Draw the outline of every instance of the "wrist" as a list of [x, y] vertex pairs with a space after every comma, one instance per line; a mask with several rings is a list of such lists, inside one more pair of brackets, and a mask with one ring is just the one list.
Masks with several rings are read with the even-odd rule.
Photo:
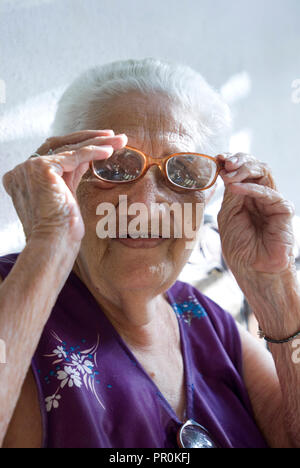
[[260, 327], [266, 335], [275, 339], [282, 339], [293, 335], [300, 330], [300, 292], [296, 269], [292, 267], [279, 274], [273, 275], [269, 274], [251, 275], [240, 285], [251, 308], [258, 322]]
[[30, 320], [39, 320], [33, 317], [39, 317], [44, 323], [47, 319], [50, 313], [59, 293], [64, 285], [73, 267], [75, 261], [78, 254], [79, 246], [69, 245], [66, 238], [50, 237], [37, 237], [33, 236], [28, 241], [25, 247], [19, 255], [11, 271], [1, 286], [2, 293], [0, 298], [1, 306], [4, 310], [6, 306], [13, 310], [18, 311], [20, 307], [12, 305], [22, 303], [22, 309], [18, 312], [26, 313], [26, 317], [30, 317]]
[[231, 270], [237, 282], [245, 295], [251, 295], [251, 297], [265, 297], [266, 290], [276, 294], [282, 291], [284, 295], [290, 288], [299, 288], [299, 284], [295, 262], [294, 260], [286, 269], [280, 272], [273, 273], [253, 271], [249, 268], [242, 272], [239, 270]]
[[45, 224], [41, 223], [34, 225], [28, 238], [25, 231], [26, 241], [30, 239], [37, 239], [41, 240], [46, 239], [55, 242], [59, 242], [60, 239], [66, 239], [70, 246], [76, 248], [81, 241], [84, 235], [85, 231], [83, 222], [81, 216], [77, 216], [73, 215], [70, 219], [59, 220], [49, 224]]
[[51, 252], [58, 252], [62, 251], [69, 252], [71, 256], [75, 251], [78, 252], [81, 244], [81, 240], [76, 240], [72, 238], [68, 232], [64, 231], [58, 231], [45, 232], [38, 230], [40, 231], [33, 231], [30, 236], [26, 241], [26, 246], [38, 246], [46, 248], [47, 245]]
[[81, 242], [71, 240], [69, 236], [62, 234], [53, 233], [46, 235], [42, 235], [34, 233], [28, 240], [24, 249], [21, 255], [26, 257], [29, 264], [31, 264], [34, 270], [42, 271], [48, 274], [51, 271], [56, 271], [56, 276], [59, 281], [67, 275], [72, 269], [80, 248]]

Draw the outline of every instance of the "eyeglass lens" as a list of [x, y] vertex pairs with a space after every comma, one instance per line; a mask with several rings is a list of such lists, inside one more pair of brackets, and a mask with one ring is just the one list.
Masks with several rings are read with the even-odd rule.
[[[189, 189], [202, 189], [208, 187], [213, 181], [215, 177], [217, 169], [216, 163], [211, 159], [191, 154], [185, 154], [172, 157], [167, 161], [166, 170], [169, 181], [176, 186]], [[97, 175], [103, 180], [111, 182], [126, 182], [135, 180], [141, 174], [144, 167], [144, 159], [138, 152], [125, 148], [115, 151], [111, 157], [105, 160], [94, 161], [94, 169]]]
[[98, 160], [93, 163], [96, 174], [102, 179], [108, 181], [114, 181], [123, 182], [130, 181], [135, 179], [139, 176], [142, 171], [144, 164], [143, 159], [140, 154], [134, 151], [124, 148], [125, 149], [118, 150], [113, 153], [111, 157], [105, 160]]

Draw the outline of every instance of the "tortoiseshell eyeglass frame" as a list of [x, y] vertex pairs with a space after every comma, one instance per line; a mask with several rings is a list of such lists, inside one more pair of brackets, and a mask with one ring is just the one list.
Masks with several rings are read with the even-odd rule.
[[[185, 152], [173, 153], [163, 158], [153, 158], [140, 150], [136, 148], [129, 146], [123, 147], [132, 151], [136, 152], [142, 156], [144, 162], [143, 167], [140, 174], [136, 178], [132, 180], [116, 181], [109, 181], [100, 177], [97, 173], [95, 169], [93, 160], [90, 163], [90, 167], [95, 177], [99, 179], [103, 182], [109, 184], [126, 184], [133, 183], [142, 178], [150, 167], [157, 165], [166, 180], [171, 186], [175, 186], [183, 190], [196, 191], [204, 191], [212, 187], [215, 183], [222, 167], [221, 163], [214, 157], [207, 155], [199, 153], [193, 153]], [[213, 161], [216, 165], [216, 173], [212, 182], [206, 187], [200, 189], [196, 188], [183, 187], [179, 185], [174, 183], [168, 176], [167, 169], [167, 164], [169, 160], [175, 156], [179, 156], [181, 155], [193, 155], [199, 157], [205, 158]]]

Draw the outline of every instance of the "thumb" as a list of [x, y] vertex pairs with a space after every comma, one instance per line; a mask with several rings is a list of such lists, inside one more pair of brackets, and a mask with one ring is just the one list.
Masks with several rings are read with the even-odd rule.
[[244, 204], [245, 195], [238, 194], [231, 191], [231, 184], [226, 184], [223, 199], [221, 206], [221, 210], [219, 211], [223, 211], [226, 216], [231, 217], [239, 213], [241, 210]]

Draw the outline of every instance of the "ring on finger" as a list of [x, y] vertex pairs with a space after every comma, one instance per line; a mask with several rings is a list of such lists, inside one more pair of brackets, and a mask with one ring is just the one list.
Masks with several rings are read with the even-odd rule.
[[[41, 157], [41, 155], [37, 153], [33, 153], [28, 159], [39, 157]], [[50, 148], [47, 154], [48, 155], [53, 155], [54, 153], [52, 149]]]
[[35, 157], [39, 157], [41, 156], [37, 153], [33, 153], [28, 159], [35, 158]]

